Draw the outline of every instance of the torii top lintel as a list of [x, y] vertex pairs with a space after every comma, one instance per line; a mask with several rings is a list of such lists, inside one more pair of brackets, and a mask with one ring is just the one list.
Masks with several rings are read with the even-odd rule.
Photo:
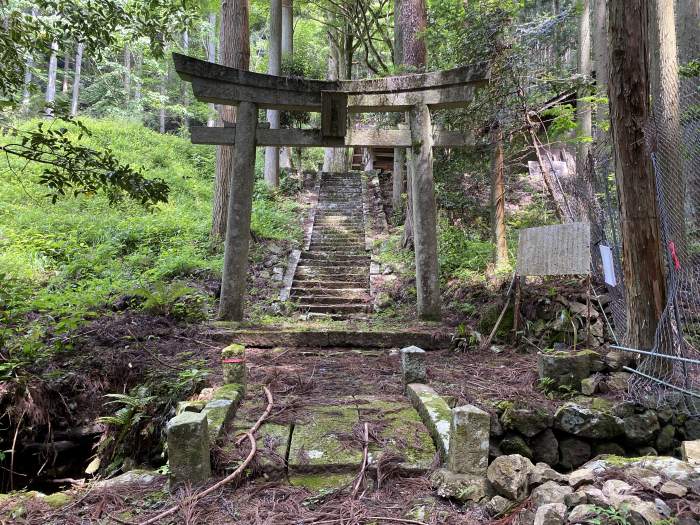
[[426, 104], [432, 109], [463, 107], [473, 98], [475, 89], [489, 80], [490, 70], [488, 63], [484, 63], [431, 73], [406, 75], [376, 79], [360, 80], [327, 81], [267, 75], [223, 66], [173, 52], [175, 68], [182, 79], [191, 82], [195, 97], [201, 101], [234, 106], [243, 101], [255, 103], [259, 108], [319, 112], [322, 108], [322, 93], [339, 95], [347, 98], [347, 109], [350, 113], [404, 111], [417, 104]]

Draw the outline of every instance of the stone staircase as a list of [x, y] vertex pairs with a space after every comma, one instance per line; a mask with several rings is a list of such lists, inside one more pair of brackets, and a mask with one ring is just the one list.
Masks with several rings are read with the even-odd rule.
[[338, 318], [369, 312], [369, 279], [370, 257], [365, 248], [365, 223], [363, 209], [362, 178], [358, 175], [343, 173], [321, 173], [319, 197], [309, 247], [301, 253], [292, 284], [291, 296], [300, 311]]

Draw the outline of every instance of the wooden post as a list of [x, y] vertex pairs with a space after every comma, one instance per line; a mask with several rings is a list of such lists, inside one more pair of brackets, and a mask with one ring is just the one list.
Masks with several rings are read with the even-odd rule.
[[231, 182], [228, 207], [224, 262], [219, 313], [219, 319], [238, 321], [243, 319], [243, 308], [248, 268], [248, 260], [255, 164], [255, 139], [257, 123], [257, 109], [254, 103], [241, 102], [237, 110], [236, 143], [234, 148], [233, 175]]
[[429, 107], [423, 104], [413, 107], [410, 112], [410, 123], [412, 146], [412, 154], [414, 166], [412, 182], [413, 217], [418, 313], [420, 318], [426, 320], [441, 320], [441, 301], [438, 276], [439, 270], [437, 254], [437, 213], [434, 189], [433, 166], [431, 117]]
[[514, 344], [518, 344], [519, 340], [518, 333], [520, 329], [520, 309], [521, 297], [522, 277], [516, 274], [514, 284], [515, 288], [514, 297], [513, 324], [513, 340]]

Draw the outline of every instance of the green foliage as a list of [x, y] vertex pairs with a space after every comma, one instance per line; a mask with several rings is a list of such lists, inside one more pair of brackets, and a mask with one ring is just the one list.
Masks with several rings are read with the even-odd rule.
[[149, 289], [141, 288], [134, 290], [131, 294], [142, 299], [141, 309], [153, 315], [161, 315], [184, 321], [200, 321], [207, 318], [206, 297], [195, 289], [178, 282], [166, 283], [158, 282]]
[[466, 280], [471, 280], [477, 278], [482, 278], [487, 266], [492, 260], [494, 247], [492, 242], [483, 240], [466, 229], [446, 222], [441, 219], [438, 234], [438, 253], [442, 279], [458, 278]]
[[[109, 148], [96, 149], [87, 147], [80, 142], [85, 137], [89, 137], [91, 133], [84, 123], [66, 116], [62, 121], [65, 125], [55, 126], [60, 120], [54, 121], [49, 125], [42, 121], [34, 121], [19, 129], [13, 128], [17, 136], [0, 142], [0, 152], [21, 159], [25, 166], [43, 166], [42, 173], [35, 181], [49, 189], [48, 196], [55, 205], [58, 198], [70, 193], [75, 197], [84, 194], [90, 195], [103, 191], [112, 205], [121, 200], [126, 196], [147, 207], [167, 202], [169, 190], [168, 185], [161, 179], [148, 179], [144, 177], [142, 169], [134, 169], [128, 164], [120, 162]], [[12, 171], [15, 177], [24, 172], [22, 167]], [[8, 161], [12, 164], [14, 159], [8, 156]]]
[[594, 514], [594, 517], [588, 519], [587, 522], [593, 525], [628, 525], [631, 523], [629, 519], [629, 511], [628, 506], [623, 504], [619, 509], [611, 506], [606, 507], [602, 506], [595, 506], [592, 510]]
[[[128, 199], [111, 205], [105, 194], [84, 194], [52, 205], [43, 198], [44, 188], [37, 181], [42, 172], [37, 166], [28, 167], [27, 177], [0, 176], [0, 350], [0, 380], [16, 378], [27, 365], [57, 352], [72, 349], [72, 339], [68, 334], [102, 309], [138, 289], [146, 290], [155, 308], [182, 319], [200, 319], [206, 312], [207, 301], [202, 293], [182, 290], [181, 284], [169, 285], [172, 280], [182, 283], [201, 275], [216, 277], [222, 264], [223, 254], [212, 247], [209, 238], [215, 155], [214, 147], [192, 145], [188, 139], [155, 133], [136, 123], [106, 120], [87, 120], [93, 134], [84, 138], [89, 147], [100, 148], [110, 143], [119, 162], [141, 165], [156, 177], [163, 179], [171, 189], [169, 200], [151, 212]], [[297, 204], [280, 194], [260, 194], [255, 197], [252, 233], [256, 239], [288, 239], [301, 237], [296, 211]]]

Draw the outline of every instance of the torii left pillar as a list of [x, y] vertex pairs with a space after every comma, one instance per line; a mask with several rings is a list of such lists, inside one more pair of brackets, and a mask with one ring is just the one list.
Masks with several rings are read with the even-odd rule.
[[234, 152], [233, 175], [230, 186], [223, 274], [219, 312], [219, 320], [242, 321], [248, 269], [248, 260], [250, 240], [250, 230], [254, 181], [257, 116], [256, 104], [249, 102], [241, 102], [238, 106]]
[[439, 321], [441, 317], [441, 301], [439, 283], [439, 267], [437, 251], [437, 213], [433, 172], [433, 139], [430, 110], [426, 104], [420, 104], [413, 107], [409, 113], [412, 147], [413, 170], [411, 179], [412, 191], [415, 261], [416, 269], [417, 307], [420, 319]]

